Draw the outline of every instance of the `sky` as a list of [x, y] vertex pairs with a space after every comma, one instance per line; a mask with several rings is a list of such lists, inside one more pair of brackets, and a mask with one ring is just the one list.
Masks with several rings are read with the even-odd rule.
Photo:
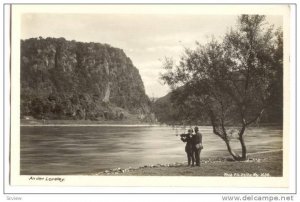
[[[74, 40], [84, 42], [96, 42], [110, 44], [111, 46], [123, 49], [125, 53], [132, 61], [139, 71], [145, 86], [146, 94], [150, 97], [161, 97], [167, 94], [171, 90], [159, 78], [160, 73], [163, 72], [162, 66], [162, 62], [165, 57], [170, 57], [178, 62], [185, 48], [195, 48], [195, 41], [204, 44], [213, 36], [220, 40], [228, 30], [236, 25], [237, 16], [233, 15], [197, 15], [193, 14], [189, 15], [163, 14], [76, 14], [30, 13], [22, 15], [21, 34], [21, 38], [25, 39], [37, 37], [63, 37], [67, 40]], [[269, 24], [273, 24], [277, 27], [282, 26], [282, 18], [279, 16], [267, 16], [267, 20]]]

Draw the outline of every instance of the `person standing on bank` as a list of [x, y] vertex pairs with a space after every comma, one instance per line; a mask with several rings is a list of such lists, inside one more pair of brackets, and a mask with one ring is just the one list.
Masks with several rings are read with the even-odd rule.
[[193, 133], [193, 129], [189, 129], [188, 132], [188, 134], [182, 134], [181, 136], [181, 140], [184, 142], [186, 142], [185, 151], [187, 154], [188, 162], [188, 166], [190, 166], [192, 162], [192, 166], [194, 166], [195, 160], [193, 153], [193, 148], [192, 139]]
[[194, 131], [195, 132], [192, 137], [193, 152], [193, 156], [195, 156], [196, 166], [200, 166], [200, 155], [202, 148], [203, 150], [202, 139], [202, 135], [199, 131], [199, 129], [200, 128], [196, 127], [195, 126]]

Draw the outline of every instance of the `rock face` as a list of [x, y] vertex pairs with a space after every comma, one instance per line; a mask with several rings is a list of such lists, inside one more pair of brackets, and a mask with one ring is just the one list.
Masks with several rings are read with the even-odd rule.
[[44, 39], [40, 37], [25, 40], [21, 40], [21, 116], [32, 116], [36, 118], [63, 119], [123, 119], [125, 114], [145, 115], [150, 114], [150, 103], [149, 99], [145, 93], [143, 82], [138, 70], [121, 49], [114, 48], [107, 44], [93, 43], [85, 43], [73, 41], [68, 41], [63, 38], [48, 38]]

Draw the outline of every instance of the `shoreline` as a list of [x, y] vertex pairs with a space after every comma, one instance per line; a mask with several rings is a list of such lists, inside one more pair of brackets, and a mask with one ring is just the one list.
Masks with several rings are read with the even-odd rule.
[[[140, 123], [120, 122], [77, 122], [75, 121], [58, 123], [42, 123], [41, 121], [37, 122], [35, 122], [25, 123], [21, 121], [20, 124], [21, 127], [95, 127], [99, 126], [112, 127], [173, 127], [175, 126], [165, 124], [153, 123]], [[270, 125], [250, 126], [249, 127], [249, 128], [270, 127], [275, 127], [281, 129], [282, 129], [282, 126], [273, 124], [268, 124]], [[211, 125], [200, 125], [200, 127], [211, 127]], [[181, 128], [185, 126], [183, 126], [177, 126], [174, 128]], [[184, 127], [188, 128], [188, 125]], [[234, 126], [229, 126], [232, 127], [236, 127]]]
[[[20, 119], [20, 126], [24, 127], [37, 126], [41, 127], [42, 126], [142, 126], [140, 127], [147, 126], [162, 126], [177, 127], [179, 128], [184, 126], [182, 125], [174, 125], [162, 124], [158, 122], [152, 123], [142, 122], [134, 120], [127, 120], [119, 121], [117, 120], [113, 121], [109, 120], [105, 121], [104, 120], [100, 121], [82, 120], [50, 120], [32, 119], [28, 120], [24, 119]], [[257, 126], [255, 125], [250, 126], [250, 128], [253, 127], [275, 127], [282, 128], [281, 124], [275, 123], [264, 123]], [[204, 124], [199, 126], [210, 126], [212, 125], [208, 125]], [[233, 124], [232, 126], [228, 126], [231, 127], [235, 127]], [[187, 124], [185, 127], [189, 127]]]
[[163, 126], [167, 126], [165, 125], [146, 124], [43, 124], [20, 124], [21, 127], [95, 127], [99, 126], [112, 127], [150, 127]]
[[162, 164], [146, 165], [135, 168], [130, 167], [128, 168], [119, 168], [107, 169], [103, 171], [99, 171], [88, 174], [89, 176], [93, 175], [100, 176], [179, 176], [228, 176], [226, 177], [232, 176], [239, 177], [243, 176], [252, 177], [267, 177], [282, 176], [282, 159], [283, 149], [279, 150], [267, 151], [262, 152], [250, 153], [248, 155], [248, 160], [244, 161], [233, 161], [231, 157], [210, 157], [202, 158], [200, 167], [196, 167], [187, 166], [187, 161], [166, 164]]
[[28, 127], [33, 126], [134, 126], [162, 126], [166, 124], [153, 123], [150, 123], [133, 121], [127, 120], [129, 121], [101, 121], [81, 120], [35, 120], [37, 119], [27, 120], [21, 119], [20, 122], [20, 126]]

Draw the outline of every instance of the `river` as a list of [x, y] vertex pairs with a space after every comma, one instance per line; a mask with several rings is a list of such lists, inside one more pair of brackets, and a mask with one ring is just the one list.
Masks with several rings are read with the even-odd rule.
[[[87, 174], [112, 168], [120, 168], [137, 167], [145, 165], [162, 163], [162, 164], [186, 161], [186, 155], [184, 151], [184, 144], [176, 134], [183, 132], [183, 129], [176, 130], [166, 126], [95, 126], [21, 126], [21, 175], [56, 175]], [[270, 151], [282, 149], [282, 130], [275, 127], [260, 127], [246, 129], [245, 140], [249, 153]], [[225, 144], [221, 139], [212, 133], [212, 128], [208, 126], [202, 126], [199, 131], [203, 134], [203, 142], [204, 148], [200, 157], [224, 157], [228, 156]], [[238, 141], [233, 141], [233, 148], [239, 149]]]

